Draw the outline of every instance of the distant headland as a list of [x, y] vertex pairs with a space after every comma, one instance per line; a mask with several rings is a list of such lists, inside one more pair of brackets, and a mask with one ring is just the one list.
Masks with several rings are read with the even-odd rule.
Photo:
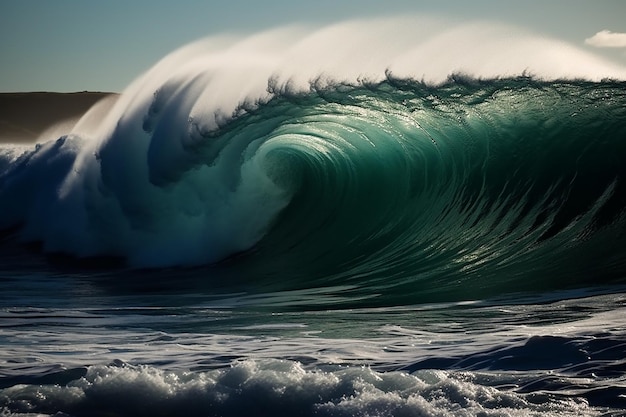
[[117, 94], [106, 92], [91, 92], [85, 91], [70, 93], [42, 92], [10, 93], [0, 93], [0, 143], [23, 143], [34, 142], [48, 129], [57, 124], [64, 122], [71, 123], [79, 118], [97, 102], [102, 99]]

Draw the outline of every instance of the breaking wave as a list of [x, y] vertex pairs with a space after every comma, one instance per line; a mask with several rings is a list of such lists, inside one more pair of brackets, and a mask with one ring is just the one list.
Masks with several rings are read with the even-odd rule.
[[625, 71], [565, 44], [495, 25], [442, 26], [440, 21], [392, 19], [341, 24], [313, 31], [290, 27], [237, 40], [217, 38], [190, 45], [168, 56], [129, 87], [109, 109], [94, 107], [68, 134], [20, 154], [10, 147], [0, 149], [0, 228], [13, 231], [21, 241], [39, 241], [45, 251], [80, 257], [116, 256], [134, 268], [209, 265], [207, 276], [227, 274], [273, 283], [283, 290], [349, 284], [409, 302], [473, 295], [539, 288], [556, 288], [622, 281], [626, 266], [624, 223], [626, 158], [626, 94]]

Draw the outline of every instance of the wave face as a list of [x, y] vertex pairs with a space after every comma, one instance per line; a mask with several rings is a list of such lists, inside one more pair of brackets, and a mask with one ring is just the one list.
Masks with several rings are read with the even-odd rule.
[[[118, 256], [134, 267], [209, 265], [207, 277], [238, 277], [282, 289], [341, 286], [360, 289], [367, 296], [384, 294], [399, 302], [473, 297], [504, 292], [620, 282], [626, 270], [625, 240], [626, 174], [626, 87], [622, 81], [590, 81], [558, 78], [548, 64], [564, 59], [562, 54], [545, 63], [549, 52], [564, 46], [545, 42], [536, 57], [541, 64], [530, 76], [501, 71], [505, 78], [479, 78], [484, 72], [440, 77], [450, 73], [445, 65], [430, 72], [415, 71], [407, 63], [406, 45], [396, 45], [384, 56], [391, 64], [363, 64], [367, 59], [359, 53], [353, 66], [320, 65], [300, 71], [289, 63], [311, 54], [310, 44], [327, 47], [337, 34], [354, 33], [355, 23], [301, 35], [279, 55], [275, 43], [294, 29], [259, 35], [199, 55], [195, 44], [166, 58], [129, 88], [110, 109], [88, 113], [70, 133], [17, 156], [14, 149], [2, 149], [0, 161], [0, 228], [16, 230], [21, 240], [42, 242], [44, 251], [67, 253], [77, 257]], [[411, 50], [418, 59], [448, 37], [425, 39]], [[590, 59], [593, 69], [573, 76], [594, 79], [604, 67], [613, 77], [622, 73]], [[452, 69], [471, 72], [482, 58], [474, 54], [471, 61]], [[574, 62], [583, 52], [566, 50]], [[537, 40], [523, 37], [526, 48], [535, 45]], [[344, 39], [338, 51], [354, 46]]]
[[[296, 271], [303, 267], [335, 282], [376, 285], [382, 293], [395, 286], [393, 292], [412, 294], [428, 289], [440, 293], [448, 288], [469, 292], [497, 286], [510, 290], [606, 281], [624, 276], [624, 210], [626, 206], [625, 171], [626, 98], [623, 84], [547, 83], [524, 79], [510, 79], [494, 81], [454, 81], [436, 88], [405, 80], [390, 80], [370, 86], [336, 86], [296, 97], [278, 97], [249, 118], [245, 125], [263, 126], [253, 118], [265, 120], [283, 119], [264, 144], [265, 175], [291, 196], [289, 205], [274, 219], [273, 228], [257, 245], [258, 256], [273, 260], [276, 270]], [[296, 106], [296, 115], [287, 115]]]

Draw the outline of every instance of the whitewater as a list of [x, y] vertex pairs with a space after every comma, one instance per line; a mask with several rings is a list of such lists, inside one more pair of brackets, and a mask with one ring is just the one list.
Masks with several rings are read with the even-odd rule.
[[200, 40], [169, 54], [120, 93], [95, 104], [75, 125], [51, 129], [32, 145], [0, 144], [0, 408], [3, 416], [229, 416], [248, 415], [409, 416], [452, 415], [510, 416], [543, 415], [622, 415], [626, 407], [626, 289], [626, 69], [567, 43], [511, 26], [486, 22], [462, 24], [443, 19], [407, 17], [344, 22], [324, 27], [290, 26], [246, 36], [228, 34]]

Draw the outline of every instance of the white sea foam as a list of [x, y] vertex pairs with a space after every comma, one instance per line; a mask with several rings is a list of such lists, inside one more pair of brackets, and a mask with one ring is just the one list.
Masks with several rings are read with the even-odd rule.
[[419, 416], [423, 415], [454, 416], [521, 416], [544, 414], [567, 416], [597, 415], [597, 411], [582, 402], [567, 400], [556, 400], [534, 404], [522, 395], [476, 384], [472, 373], [456, 373], [441, 371], [422, 371], [413, 375], [399, 372], [378, 373], [368, 368], [349, 368], [332, 371], [306, 370], [297, 362], [276, 360], [268, 361], [245, 360], [227, 369], [200, 373], [168, 372], [145, 366], [133, 367], [119, 363], [112, 366], [91, 366], [84, 376], [65, 385], [17, 385], [0, 391], [0, 401], [18, 417], [45, 410], [62, 410], [69, 415], [131, 415], [135, 416], [172, 415], [203, 415], [238, 416], [245, 415], [268, 416], [290, 415], [313, 416]]

